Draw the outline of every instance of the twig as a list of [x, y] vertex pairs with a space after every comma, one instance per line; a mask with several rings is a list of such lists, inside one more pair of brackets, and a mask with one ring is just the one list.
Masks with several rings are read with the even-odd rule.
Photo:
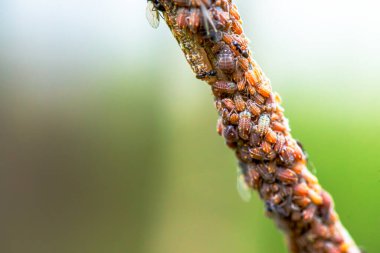
[[215, 104], [220, 116], [217, 127], [218, 133], [224, 137], [228, 146], [235, 151], [246, 184], [251, 188], [257, 190], [266, 207], [267, 215], [275, 220], [278, 226], [287, 236], [289, 249], [295, 253], [359, 253], [360, 251], [340, 222], [334, 209], [332, 197], [319, 185], [317, 178], [307, 169], [307, 160], [300, 144], [291, 137], [287, 119], [284, 117], [279, 95], [273, 92], [269, 80], [251, 56], [248, 46], [248, 41], [243, 32], [241, 20], [236, 6], [229, 0], [147, 0], [154, 7], [152, 11], [161, 11], [165, 20], [185, 55], [188, 62], [198, 78], [207, 82], [211, 87], [215, 97]]

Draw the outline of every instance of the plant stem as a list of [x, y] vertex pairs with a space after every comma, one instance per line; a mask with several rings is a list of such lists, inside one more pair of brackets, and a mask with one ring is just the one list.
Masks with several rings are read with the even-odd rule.
[[242, 22], [236, 6], [229, 0], [160, 0], [155, 3], [157, 10], [161, 10], [165, 20], [185, 55], [187, 60], [197, 77], [207, 82], [211, 87], [215, 97], [215, 104], [219, 114], [217, 132], [224, 137], [228, 146], [235, 151], [246, 184], [251, 188], [257, 190], [266, 207], [266, 214], [275, 220], [278, 226], [286, 235], [290, 251], [296, 253], [360, 253], [359, 249], [340, 222], [331, 197], [320, 185], [317, 178], [307, 169], [307, 160], [300, 143], [291, 137], [288, 121], [284, 116], [279, 95], [272, 91], [271, 83], [251, 56], [247, 39], [241, 26]]

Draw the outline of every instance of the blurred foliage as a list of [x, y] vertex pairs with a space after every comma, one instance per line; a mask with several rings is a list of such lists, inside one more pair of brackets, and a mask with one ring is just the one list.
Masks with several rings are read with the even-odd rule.
[[[236, 159], [215, 131], [217, 117], [209, 87], [194, 78], [174, 40], [164, 26], [159, 32], [152, 31], [144, 19], [145, 2], [107, 1], [98, 6], [91, 1], [70, 1], [45, 5], [43, 1], [4, 1], [0, 25], [0, 188], [0, 253], [65, 253], [89, 253], [254, 252], [287, 252], [282, 235], [271, 220], [265, 218], [263, 205], [255, 192], [249, 204], [242, 202], [236, 190]], [[377, 252], [380, 247], [378, 238], [380, 223], [380, 162], [377, 156], [380, 149], [380, 138], [377, 132], [380, 126], [380, 92], [378, 70], [380, 63], [376, 57], [379, 43], [364, 29], [347, 28], [347, 32], [334, 33], [344, 22], [344, 10], [328, 12], [324, 23], [316, 24], [317, 16], [306, 21], [308, 14], [319, 15], [317, 5], [299, 1], [278, 5], [280, 1], [258, 1], [241, 10], [246, 23], [256, 24], [247, 28], [259, 33], [251, 37], [255, 43], [255, 55], [272, 81], [275, 90], [281, 94], [294, 137], [303, 143], [322, 185], [333, 194], [341, 219], [357, 242], [369, 252]], [[304, 13], [295, 9], [296, 15], [290, 10], [298, 4], [309, 11]], [[355, 22], [365, 22], [363, 18], [356, 18]], [[356, 5], [351, 10], [358, 14]], [[265, 15], [273, 10], [276, 15]]]

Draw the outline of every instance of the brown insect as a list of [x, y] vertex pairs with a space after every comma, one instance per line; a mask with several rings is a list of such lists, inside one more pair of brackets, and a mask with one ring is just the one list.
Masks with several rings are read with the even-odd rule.
[[260, 161], [265, 159], [265, 154], [261, 147], [254, 147], [256, 148], [252, 148], [248, 151], [250, 151], [250, 155], [253, 159], [258, 160]]
[[285, 138], [282, 134], [278, 134], [277, 136], [277, 140], [275, 145], [274, 147], [274, 151], [278, 153], [280, 153], [282, 150], [285, 144]]
[[232, 99], [228, 98], [224, 98], [223, 100], [222, 98], [222, 103], [224, 106], [226, 108], [231, 111], [235, 109], [235, 105]]
[[293, 150], [288, 146], [282, 149], [280, 153], [280, 157], [281, 161], [287, 165], [290, 165], [294, 163], [295, 159], [293, 154]]
[[261, 112], [261, 111], [260, 107], [254, 102], [251, 100], [247, 100], [247, 109], [253, 114], [251, 115], [258, 116], [259, 116]]
[[176, 21], [178, 26], [182, 29], [187, 27], [188, 25], [188, 18], [190, 14], [189, 10], [186, 8], [179, 8], [177, 12], [177, 16]]
[[263, 151], [267, 154], [271, 151], [272, 151], [272, 147], [271, 146], [267, 141], [263, 141], [261, 145]]
[[177, 6], [188, 7], [192, 6], [195, 7], [200, 7], [201, 5], [210, 6], [211, 2], [211, 0], [173, 0], [173, 1]]
[[250, 186], [254, 189], [258, 189], [258, 188], [260, 184], [260, 179], [261, 181], [260, 175], [253, 167], [252, 169], [250, 165], [248, 168], [248, 182], [249, 186]]
[[294, 190], [294, 194], [298, 196], [307, 196], [309, 191], [309, 187], [304, 183], [300, 183], [300, 184], [295, 185], [293, 189]]
[[271, 85], [270, 87], [269, 83], [261, 83], [256, 89], [258, 93], [267, 98], [270, 96], [271, 92]]
[[230, 114], [230, 115], [229, 119], [230, 123], [234, 125], [238, 124], [239, 120], [239, 115], [237, 113], [233, 112]]
[[282, 182], [286, 184], [293, 184], [297, 182], [298, 178], [297, 174], [291, 170], [289, 169], [278, 169], [276, 173], [276, 178]]
[[265, 134], [265, 139], [269, 142], [273, 144], [276, 143], [277, 139], [277, 136], [275, 132], [269, 128], [266, 135]]
[[234, 99], [234, 100], [236, 108], [237, 111], [240, 112], [244, 111], [246, 107], [246, 104], [242, 97], [239, 93], [235, 94]]
[[249, 68], [249, 64], [250, 64], [248, 60], [246, 58], [242, 57], [238, 57], [238, 64], [240, 68], [244, 71], [247, 71]]
[[[235, 21], [232, 22], [232, 29], [234, 33], [239, 35], [243, 33], [243, 29], [240, 23], [240, 22], [235, 20]], [[248, 55], [246, 56], [244, 55], [248, 54], [246, 50], [239, 50], [239, 48], [237, 49], [242, 52], [240, 53], [245, 57], [246, 57], [247, 59]]]
[[266, 114], [264, 114], [260, 116], [258, 123], [258, 129], [257, 129], [261, 136], [265, 135], [267, 132], [269, 128], [270, 124], [270, 117]]
[[237, 8], [235, 4], [232, 4], [232, 7], [230, 9], [230, 14], [234, 19], [239, 20], [240, 20], [240, 16], [237, 10]]
[[238, 128], [239, 136], [244, 140], [248, 140], [250, 135], [252, 124], [251, 119], [251, 115], [248, 111], [244, 111], [240, 113], [239, 118], [240, 118], [239, 121]]
[[273, 183], [275, 180], [274, 174], [269, 169], [265, 164], [261, 163], [259, 164], [257, 164], [256, 169], [257, 171], [263, 179], [265, 181], [269, 183]]
[[216, 96], [220, 96], [222, 94], [233, 94], [235, 93], [237, 89], [237, 85], [235, 83], [226, 81], [217, 81], [212, 85], [213, 91]]
[[217, 64], [218, 66], [222, 71], [227, 73], [231, 73], [235, 70], [236, 66], [236, 62], [234, 54], [231, 52], [230, 48], [226, 46], [227, 47], [224, 47], [218, 55], [217, 58]]
[[226, 126], [224, 130], [223, 135], [225, 137], [226, 141], [231, 142], [237, 141], [238, 137], [238, 134], [236, 128], [233, 126], [230, 125]]

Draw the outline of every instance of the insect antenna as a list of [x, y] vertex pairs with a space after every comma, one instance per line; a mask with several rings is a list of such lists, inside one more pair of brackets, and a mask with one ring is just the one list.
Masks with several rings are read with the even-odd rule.
[[202, 16], [205, 26], [205, 28], [207, 36], [210, 36], [210, 28], [209, 26], [210, 24], [215, 33], [217, 30], [215, 26], [213, 21], [209, 15], [208, 11], [203, 2], [200, 3], [200, 7], [202, 15]]

